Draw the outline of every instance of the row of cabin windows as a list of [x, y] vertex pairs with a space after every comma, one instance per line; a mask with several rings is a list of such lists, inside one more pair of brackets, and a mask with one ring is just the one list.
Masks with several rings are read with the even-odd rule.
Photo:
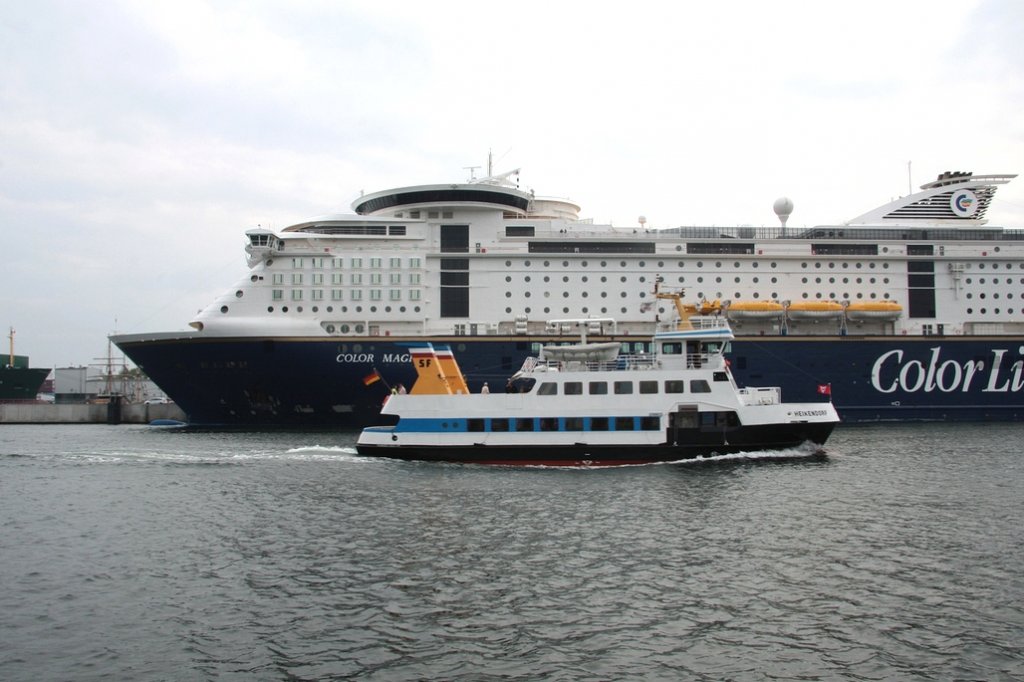
[[545, 431], [658, 431], [661, 427], [659, 416], [619, 416], [617, 417], [583, 417], [495, 418], [486, 419], [482, 418], [468, 419], [465, 428], [470, 432], [507, 432], [511, 431], [522, 432]]
[[[421, 285], [422, 277], [421, 273], [410, 273], [405, 276], [409, 285]], [[373, 285], [380, 285], [384, 283], [384, 273], [370, 273], [368, 282]], [[402, 273], [388, 273], [388, 283], [392, 285], [402, 285]], [[331, 273], [330, 283], [334, 285], [344, 285], [344, 277], [343, 273]], [[364, 283], [364, 279], [362, 273], [352, 273], [349, 278], [351, 285], [360, 285]], [[310, 280], [313, 285], [323, 285], [326, 277], [321, 273], [315, 273], [311, 275]], [[305, 281], [303, 273], [292, 273], [291, 278], [291, 285], [303, 285]], [[283, 285], [285, 281], [285, 275], [281, 273], [274, 273], [271, 281], [275, 285]]]
[[[308, 267], [315, 269], [323, 269], [327, 267], [334, 269], [343, 269], [347, 267], [355, 269], [363, 268], [366, 260], [370, 269], [380, 269], [384, 267], [384, 259], [380, 257], [372, 257], [368, 258], [354, 257], [348, 259], [340, 257], [331, 258], [319, 257], [304, 258], [300, 257], [295, 257], [290, 260], [293, 269], [302, 269]], [[387, 258], [388, 269], [402, 269], [402, 258], [396, 257]], [[407, 267], [411, 269], [420, 269], [422, 265], [422, 259], [418, 257], [407, 258]]]
[[[655, 380], [642, 380], [637, 382], [629, 381], [618, 381], [610, 382], [613, 393], [617, 395], [629, 395], [634, 393], [634, 383], [638, 384], [637, 388], [640, 394], [659, 394], [659, 382]], [[570, 381], [559, 384], [555, 382], [541, 382], [537, 390], [537, 395], [558, 395], [561, 384], [563, 395], [583, 395], [584, 382], [574, 382]], [[664, 380], [663, 385], [663, 392], [667, 394], [678, 394], [686, 392], [686, 380]], [[603, 381], [592, 381], [587, 383], [587, 392], [591, 395], [607, 395], [609, 391], [609, 382]], [[689, 393], [711, 393], [711, 388], [708, 382], [703, 379], [689, 380]], [[714, 376], [716, 381], [728, 381], [725, 372], [716, 372]]]

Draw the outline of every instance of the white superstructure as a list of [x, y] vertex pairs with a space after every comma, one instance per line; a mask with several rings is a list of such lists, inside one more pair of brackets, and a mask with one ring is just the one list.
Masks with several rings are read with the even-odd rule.
[[[660, 231], [595, 225], [579, 218], [579, 206], [565, 199], [542, 198], [516, 187], [516, 173], [462, 184], [412, 186], [365, 195], [352, 204], [356, 214], [319, 217], [275, 232], [259, 229], [247, 232], [250, 272], [189, 323], [203, 336], [332, 337], [391, 335], [469, 335], [545, 333], [545, 321], [555, 317], [616, 317], [621, 332], [650, 335], [667, 309], [649, 295], [655, 277], [738, 313], [730, 316], [738, 334], [1016, 334], [1024, 331], [1024, 233], [988, 227], [985, 216], [997, 187], [1016, 176], [947, 173], [908, 196], [840, 225], [805, 228], [680, 228]], [[838, 305], [838, 314], [808, 313], [808, 303]], [[781, 314], [751, 306], [759, 302], [782, 306]]]

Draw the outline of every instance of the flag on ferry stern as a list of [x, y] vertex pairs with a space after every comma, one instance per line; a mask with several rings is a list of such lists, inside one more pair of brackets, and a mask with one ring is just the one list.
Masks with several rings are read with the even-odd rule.
[[831, 384], [826, 384], [822, 385], [818, 385], [817, 392], [822, 395], [831, 396]]
[[363, 382], [365, 386], [369, 386], [376, 382], [381, 380], [382, 378], [379, 374], [375, 368], [373, 372], [363, 378]]

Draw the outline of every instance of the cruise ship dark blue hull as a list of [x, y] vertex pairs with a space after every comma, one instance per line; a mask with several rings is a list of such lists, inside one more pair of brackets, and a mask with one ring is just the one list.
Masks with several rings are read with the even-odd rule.
[[[729, 356], [733, 375], [741, 386], [781, 386], [785, 401], [799, 402], [828, 399], [827, 390], [845, 423], [888, 421], [1024, 421], [1024, 338], [1005, 336], [981, 337], [823, 337], [768, 336], [736, 338]], [[356, 429], [387, 422], [379, 414], [380, 404], [394, 385], [412, 385], [415, 376], [407, 355], [409, 345], [425, 340], [421, 338], [376, 337], [336, 339], [183, 338], [119, 340], [119, 347], [183, 409], [193, 425], [308, 426]], [[532, 342], [550, 344], [553, 337], [459, 337], [431, 338], [450, 344], [473, 392], [485, 383], [498, 392], [531, 352]], [[642, 345], [636, 336], [614, 339]]]

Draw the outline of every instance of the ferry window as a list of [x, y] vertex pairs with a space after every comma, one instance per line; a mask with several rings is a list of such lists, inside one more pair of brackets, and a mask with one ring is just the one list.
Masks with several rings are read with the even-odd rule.
[[509, 431], [509, 422], [508, 418], [491, 418], [491, 432], [505, 432]]
[[615, 431], [630, 431], [634, 430], [634, 417], [615, 417]]
[[681, 380], [666, 380], [664, 383], [664, 387], [665, 393], [683, 393], [685, 390], [685, 381]]
[[655, 431], [660, 430], [660, 417], [655, 416], [640, 417], [640, 429], [647, 431]]
[[654, 394], [658, 393], [658, 385], [657, 381], [639, 381], [639, 392], [642, 394]]
[[539, 420], [540, 422], [540, 431], [558, 431], [558, 419], [554, 417], [544, 417]]
[[614, 393], [617, 394], [622, 395], [633, 394], [633, 385], [631, 381], [615, 381], [614, 384]]
[[608, 389], [607, 382], [600, 381], [602, 382], [589, 382], [589, 394], [594, 395], [605, 395], [608, 393]]
[[539, 395], [557, 395], [557, 384], [553, 382], [545, 382], [540, 384], [537, 393]]
[[516, 431], [521, 432], [530, 432], [534, 431], [534, 422], [533, 418], [518, 418], [515, 420], [516, 426]]
[[690, 380], [690, 389], [692, 393], [710, 393], [711, 391], [710, 386], [706, 380], [701, 379], [697, 380]]
[[590, 419], [590, 430], [595, 431], [607, 431], [609, 427], [609, 422], [607, 417], [594, 417]]
[[467, 420], [467, 431], [472, 432], [484, 432], [484, 420], [479, 418], [472, 418]]
[[584, 421], [582, 417], [566, 417], [565, 421], [564, 431], [583, 431]]
[[728, 382], [728, 377], [726, 372], [714, 372], [713, 377], [714, 382]]
[[564, 395], [582, 395], [582, 382], [566, 382], [564, 385]]
[[662, 353], [666, 355], [678, 355], [682, 354], [682, 342], [667, 342], [662, 344]]

